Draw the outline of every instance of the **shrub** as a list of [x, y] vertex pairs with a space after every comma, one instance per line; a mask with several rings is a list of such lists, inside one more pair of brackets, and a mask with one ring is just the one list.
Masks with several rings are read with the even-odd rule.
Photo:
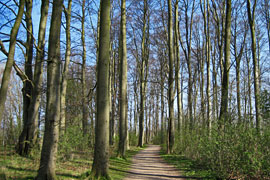
[[176, 137], [175, 152], [183, 155], [196, 161], [200, 164], [209, 168], [216, 177], [224, 179], [242, 178], [245, 179], [255, 178], [259, 179], [270, 178], [270, 128], [266, 128], [261, 134], [257, 132], [256, 128], [251, 127], [244, 123], [241, 125], [229, 124], [225, 125], [225, 130], [221, 132], [215, 124], [211, 130], [211, 135], [208, 135], [208, 132], [200, 127], [196, 127], [192, 130], [182, 130]]
[[65, 134], [64, 134], [60, 137], [59, 144], [58, 154], [61, 156], [60, 159], [66, 160], [71, 158], [72, 160], [73, 152], [76, 151], [84, 151], [90, 149], [89, 147], [88, 149], [89, 143], [88, 145], [89, 140], [89, 136], [84, 136], [82, 131], [79, 126], [71, 126], [67, 128]]

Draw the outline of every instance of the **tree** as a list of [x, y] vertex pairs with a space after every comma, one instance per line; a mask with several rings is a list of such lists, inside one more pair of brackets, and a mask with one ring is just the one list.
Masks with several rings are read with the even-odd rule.
[[260, 110], [261, 112], [260, 101], [260, 89], [259, 80], [260, 82], [259, 75], [259, 67], [257, 59], [256, 48], [256, 44], [255, 25], [255, 12], [256, 8], [257, 0], [254, 1], [254, 4], [252, 10], [251, 9], [251, 5], [250, 0], [247, 0], [247, 8], [248, 18], [250, 29], [252, 43], [251, 46], [252, 50], [253, 66], [254, 84], [255, 105], [256, 113], [256, 127], [258, 132], [260, 132], [261, 120], [261, 115]]
[[225, 36], [224, 55], [225, 58], [224, 65], [222, 84], [222, 90], [220, 111], [220, 115], [219, 119], [221, 124], [219, 125], [223, 126], [225, 121], [229, 116], [228, 115], [228, 102], [229, 82], [230, 62], [230, 51], [231, 31], [231, 0], [226, 0], [226, 13], [225, 32]]
[[71, 53], [71, 45], [70, 28], [71, 14], [72, 0], [69, 0], [68, 3], [68, 9], [64, 8], [64, 10], [66, 21], [66, 47], [65, 58], [65, 62], [62, 74], [61, 85], [60, 93], [61, 97], [60, 96], [61, 101], [60, 110], [60, 133], [66, 129], [66, 101], [67, 83], [67, 78], [69, 70], [70, 57]]
[[173, 152], [174, 140], [174, 116], [174, 85], [173, 87], [174, 80], [173, 73], [174, 68], [173, 66], [174, 62], [173, 45], [173, 28], [172, 9], [171, 0], [168, 0], [168, 15], [169, 13], [168, 20], [168, 35], [169, 57], [169, 77], [168, 82], [169, 88], [168, 92], [169, 96], [168, 105], [169, 103], [169, 113], [168, 136], [168, 140], [167, 153], [169, 154]]
[[83, 131], [84, 135], [86, 135], [88, 130], [88, 105], [86, 89], [86, 53], [85, 36], [85, 0], [83, 0], [82, 3], [82, 8], [81, 27], [81, 39], [83, 51], [82, 52], [82, 71], [81, 75], [82, 87], [82, 113], [83, 111], [82, 123]]
[[[36, 142], [37, 134], [38, 112], [40, 104], [40, 98], [42, 90], [42, 78], [44, 58], [45, 38], [47, 19], [48, 16], [49, 2], [48, 0], [42, 0], [41, 11], [40, 21], [39, 25], [38, 42], [37, 52], [34, 71], [33, 84], [28, 82], [26, 85], [30, 90], [27, 95], [24, 92], [24, 100], [28, 99], [28, 105], [24, 104], [24, 108], [26, 108], [24, 113], [28, 114], [26, 117], [24, 114], [24, 123], [23, 130], [19, 138], [19, 141], [16, 148], [17, 153], [21, 155], [29, 155], [31, 149]], [[31, 61], [33, 52], [30, 51], [30, 46], [33, 48], [33, 34], [30, 9], [32, 8], [32, 3], [33, 2], [29, 1], [26, 6], [29, 12], [27, 13], [28, 18], [28, 22], [27, 35], [29, 43], [27, 43], [29, 47], [27, 48], [29, 52], [27, 57], [29, 62]], [[28, 78], [32, 73], [32, 63], [28, 63], [26, 70], [28, 70]]]
[[24, 10], [25, 0], [20, 0], [18, 14], [17, 14], [15, 22], [11, 30], [10, 37], [9, 48], [8, 57], [4, 71], [1, 84], [0, 93], [0, 125], [1, 123], [3, 114], [5, 106], [6, 97], [7, 95], [8, 85], [10, 80], [10, 76], [13, 64], [14, 64], [14, 58], [16, 42], [16, 39], [21, 22], [23, 16]]
[[119, 130], [119, 143], [118, 156], [124, 158], [125, 156], [126, 147], [127, 143], [126, 144], [127, 138], [127, 88], [127, 58], [126, 37], [126, 2], [125, 0], [121, 0], [121, 14], [120, 33], [119, 50], [120, 64], [120, 74], [119, 78], [120, 84], [120, 109]]
[[178, 0], [176, 0], [175, 5], [175, 28], [174, 32], [175, 34], [175, 49], [176, 55], [175, 53], [176, 58], [175, 73], [175, 84], [177, 91], [177, 100], [178, 118], [178, 132], [183, 124], [182, 109], [182, 102], [181, 98], [182, 94], [180, 84], [180, 64], [179, 39], [179, 29], [178, 4]]
[[[183, 7], [181, 7], [182, 10], [184, 14], [185, 33], [185, 40], [184, 42], [181, 34], [179, 30], [179, 38], [181, 47], [184, 53], [185, 59], [187, 63], [188, 71], [188, 77], [189, 75], [188, 82], [188, 113], [190, 124], [190, 129], [194, 128], [193, 127], [193, 115], [194, 117], [193, 110], [192, 102], [193, 90], [193, 83], [192, 64], [191, 59], [192, 47], [191, 40], [192, 42], [193, 26], [193, 20], [195, 8], [195, 0], [192, 1], [191, 11], [190, 8], [190, 1], [184, 0]], [[190, 12], [190, 16], [189, 14]]]
[[140, 74], [140, 106], [139, 125], [139, 137], [138, 146], [143, 147], [144, 141], [143, 143], [144, 135], [144, 118], [145, 112], [144, 114], [145, 109], [146, 85], [147, 87], [146, 83], [148, 70], [148, 64], [147, 49], [146, 36], [147, 20], [148, 4], [147, 0], [144, 0], [143, 13], [143, 25], [142, 34], [141, 51], [141, 55]]
[[60, 39], [61, 21], [63, 5], [63, 0], [53, 1], [53, 6], [51, 24], [50, 28], [49, 43], [48, 55], [47, 76], [47, 99], [46, 104], [45, 125], [45, 129], [42, 149], [41, 154], [40, 166], [38, 172], [36, 179], [39, 180], [47, 179], [51, 180], [56, 179], [55, 171], [55, 167], [57, 151], [58, 142], [59, 134], [60, 110], [60, 68], [61, 64], [60, 49]]
[[109, 49], [110, 51], [110, 0], [104, 0], [100, 2], [100, 33], [99, 44], [98, 65], [97, 88], [97, 114], [96, 125], [95, 134], [96, 132], [95, 140], [95, 144], [94, 157], [91, 175], [90, 174], [90, 179], [97, 179], [104, 178], [110, 179], [108, 172], [109, 140], [109, 113], [110, 109], [109, 104], [110, 99], [109, 94], [109, 70], [110, 54]]
[[[239, 2], [236, 2], [234, 9], [235, 9], [234, 14], [235, 12], [235, 17], [233, 20], [233, 29], [232, 33], [233, 39], [232, 48], [233, 46], [233, 53], [231, 54], [234, 54], [236, 65], [236, 78], [237, 98], [237, 106], [238, 120], [240, 124], [242, 120], [241, 107], [241, 96], [240, 91], [241, 93], [240, 84], [240, 69], [241, 61], [243, 54], [244, 48], [246, 43], [246, 39], [247, 31], [245, 19], [239, 20], [239, 16], [241, 17], [239, 13], [240, 13], [240, 6]], [[240, 38], [241, 39], [243, 40], [240, 42], [240, 49], [238, 50], [239, 43], [238, 44]], [[244, 25], [241, 26], [241, 23], [242, 24]], [[240, 37], [243, 36], [242, 38]]]

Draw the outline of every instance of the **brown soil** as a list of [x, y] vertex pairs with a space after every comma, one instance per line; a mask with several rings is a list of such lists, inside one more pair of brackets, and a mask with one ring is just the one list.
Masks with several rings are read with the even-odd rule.
[[178, 170], [164, 161], [160, 155], [160, 146], [154, 145], [149, 145], [147, 148], [141, 151], [136, 155], [134, 157], [132, 161], [133, 163], [130, 170], [129, 171], [127, 177], [123, 179], [125, 180], [163, 180], [186, 179], [182, 176], [181, 176]]

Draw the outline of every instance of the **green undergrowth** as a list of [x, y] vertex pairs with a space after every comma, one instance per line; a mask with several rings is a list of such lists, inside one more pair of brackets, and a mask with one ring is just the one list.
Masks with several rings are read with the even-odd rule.
[[[138, 152], [144, 148], [142, 148], [137, 147], [133, 146], [128, 150], [127, 149], [126, 154], [125, 158], [126, 159], [117, 157], [117, 150], [113, 151], [111, 157], [109, 161], [109, 172], [110, 178], [112, 178], [114, 180], [120, 180], [124, 178], [127, 174], [129, 169], [130, 169], [132, 162], [132, 157], [138, 153]], [[81, 178], [82, 179], [87, 178], [87, 176], [91, 174], [91, 173], [92, 172], [88, 171], [82, 175]]]
[[[13, 147], [8, 148], [4, 152], [1, 148], [0, 155], [0, 179], [3, 180], [7, 179], [8, 180], [28, 180], [33, 179], [36, 177], [39, 166], [40, 152], [36, 152], [32, 153], [29, 157], [23, 157], [16, 154]], [[73, 158], [68, 160], [61, 160], [59, 157], [56, 164], [56, 174], [58, 179], [62, 180], [75, 179], [79, 179], [82, 173], [89, 169], [92, 163], [91, 158], [93, 157], [89, 156], [88, 159], [86, 154], [82, 155], [81, 151], [80, 153], [76, 152]]]
[[[0, 180], [30, 180], [35, 178], [39, 167], [40, 151], [35, 152], [29, 157], [22, 157], [16, 154], [13, 147], [8, 147], [10, 148], [0, 149]], [[93, 156], [93, 153], [85, 152], [72, 152], [72, 156], [67, 159], [62, 159], [61, 156], [58, 157], [56, 167], [56, 175], [59, 180], [63, 180], [84, 179], [86, 174], [91, 168]], [[132, 157], [143, 148], [131, 147], [126, 153], [126, 159], [118, 158], [116, 156], [116, 150], [111, 150], [111, 157], [109, 162], [110, 166], [109, 171], [111, 177], [115, 180], [122, 179], [126, 174], [130, 167]]]
[[212, 172], [208, 169], [201, 165], [197, 162], [187, 158], [184, 156], [183, 155], [171, 154], [170, 155], [166, 154], [164, 150], [161, 151], [161, 156], [162, 156], [164, 160], [170, 164], [174, 165], [181, 173], [181, 175], [188, 177], [186, 178], [195, 179], [216, 179], [215, 176], [214, 172]]

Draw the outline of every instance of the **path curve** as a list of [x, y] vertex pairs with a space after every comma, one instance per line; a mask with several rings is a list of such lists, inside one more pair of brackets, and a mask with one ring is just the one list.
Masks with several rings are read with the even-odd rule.
[[134, 156], [132, 160], [132, 164], [131, 168], [128, 172], [128, 174], [124, 180], [167, 180], [184, 179], [176, 168], [166, 163], [160, 155], [160, 146], [156, 145], [149, 145], [147, 148], [141, 151], [136, 155]]

